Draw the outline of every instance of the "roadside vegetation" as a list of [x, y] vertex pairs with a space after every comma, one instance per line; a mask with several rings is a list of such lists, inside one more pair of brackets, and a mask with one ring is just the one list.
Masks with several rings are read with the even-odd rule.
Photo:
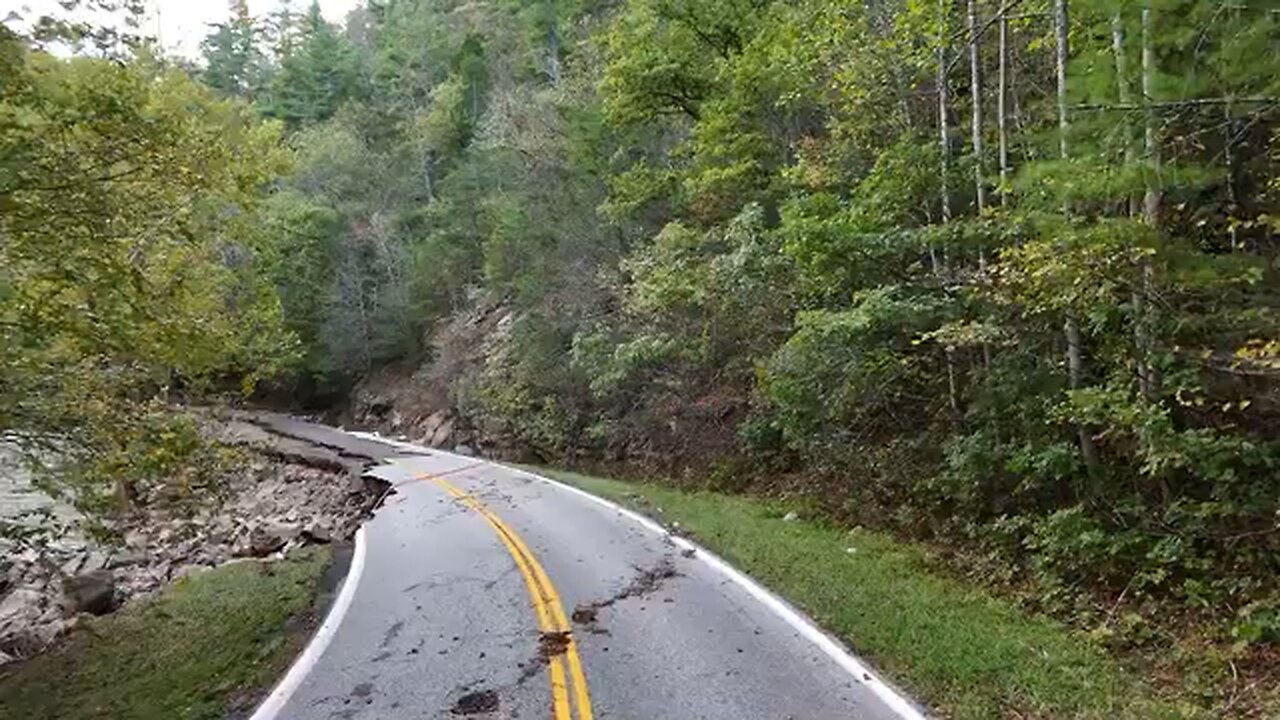
[[141, 600], [106, 618], [89, 618], [56, 648], [32, 659], [0, 670], [0, 716], [11, 718], [58, 718], [62, 720], [218, 720], [248, 714], [278, 679], [310, 635], [314, 625], [313, 604], [330, 552], [325, 548], [302, 549], [277, 562], [245, 561], [198, 573], [181, 580], [154, 598]]
[[[626, 482], [561, 471], [542, 470], [551, 476], [649, 515], [711, 549], [799, 607], [885, 673], [888, 679], [937, 711], [937, 717], [978, 720], [1022, 717], [1147, 719], [1209, 717], [1183, 698], [1162, 699], [1138, 674], [1114, 661], [1096, 641], [1047, 618], [1029, 616], [1014, 603], [939, 571], [927, 548], [862, 528], [848, 529], [811, 517], [803, 504], [672, 488], [663, 484]], [[1165, 687], [1176, 697], [1182, 689]]]

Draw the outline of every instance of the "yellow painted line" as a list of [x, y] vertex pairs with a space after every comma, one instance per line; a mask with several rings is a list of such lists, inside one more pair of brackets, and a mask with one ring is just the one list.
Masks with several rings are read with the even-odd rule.
[[[439, 477], [426, 476], [465, 506], [476, 511], [491, 526], [514, 560], [524, 580], [542, 632], [566, 633], [568, 640], [564, 655], [568, 666], [572, 693], [578, 720], [592, 720], [593, 715], [585, 676], [569, 622], [565, 615], [562, 603], [545, 571], [519, 535], [479, 500]], [[559, 655], [548, 658], [554, 720], [571, 720], [563, 668]]]
[[579, 720], [592, 720], [592, 710], [585, 676], [572, 632], [572, 627], [565, 616], [562, 603], [545, 571], [537, 561], [519, 536], [512, 531], [509, 538], [528, 558], [535, 575], [549, 595], [549, 605], [555, 619], [562, 631], [569, 633], [565, 655], [573, 685], [574, 698]]

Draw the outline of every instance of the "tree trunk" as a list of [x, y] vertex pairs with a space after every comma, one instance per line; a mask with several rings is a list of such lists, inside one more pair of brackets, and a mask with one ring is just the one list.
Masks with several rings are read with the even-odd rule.
[[[950, 163], [950, 132], [948, 116], [949, 94], [947, 71], [947, 24], [948, 0], [939, 0], [937, 71], [939, 130], [941, 169], [941, 189], [942, 223], [948, 223], [952, 216], [948, 178]], [[959, 393], [955, 365], [954, 352], [949, 348], [944, 352], [948, 377], [949, 404], [954, 416], [959, 417]], [[935, 265], [935, 274], [945, 275], [949, 272], [946, 251], [944, 247], [941, 269]]]
[[1064, 160], [1069, 159], [1068, 134], [1070, 121], [1068, 117], [1066, 68], [1069, 54], [1067, 4], [1066, 0], [1054, 0], [1054, 17], [1056, 48], [1056, 73], [1059, 126], [1059, 141], [1060, 157]]
[[997, 110], [998, 118], [1000, 195], [1001, 207], [1008, 208], [1008, 201], [1010, 174], [1007, 120], [1008, 122], [1007, 99], [1009, 86], [1008, 63], [1008, 34], [1009, 26], [1004, 7], [1001, 7], [999, 22], [999, 68]]
[[[1140, 279], [1134, 286], [1131, 294], [1134, 322], [1135, 366], [1140, 394], [1149, 400], [1152, 395], [1152, 387], [1147, 350], [1148, 344], [1144, 328], [1148, 304], [1145, 267], [1150, 265], [1145, 259], [1140, 262]], [[1116, 68], [1118, 98], [1121, 104], [1126, 105], [1132, 102], [1128, 78], [1122, 17], [1117, 12], [1112, 19], [1112, 49]], [[1127, 167], [1132, 167], [1136, 160], [1130, 128], [1126, 119], [1123, 131], [1124, 142], [1124, 161]], [[1136, 196], [1130, 194], [1126, 200], [1129, 216], [1136, 217], [1140, 212]]]
[[[1158, 378], [1150, 362], [1154, 349], [1152, 307], [1151, 303], [1154, 281], [1154, 269], [1150, 258], [1144, 255], [1140, 263], [1141, 281], [1141, 295], [1145, 300], [1137, 317], [1136, 338], [1139, 345], [1140, 379], [1142, 395], [1150, 400], [1154, 398], [1158, 384]], [[1146, 190], [1143, 204], [1145, 221], [1154, 233], [1158, 233], [1162, 198], [1160, 183], [1161, 161], [1154, 110], [1148, 109], [1145, 115], [1144, 143], [1149, 165], [1146, 174]], [[1142, 13], [1143, 40], [1142, 61], [1144, 103], [1149, 104], [1153, 102], [1155, 63], [1155, 56], [1152, 44], [1151, 13], [1149, 6]]]
[[1154, 228], [1158, 224], [1161, 207], [1162, 194], [1160, 188], [1161, 159], [1158, 144], [1155, 112], [1152, 108], [1154, 88], [1155, 58], [1154, 49], [1152, 45], [1151, 10], [1147, 6], [1142, 13], [1143, 40], [1142, 59], [1142, 78], [1143, 100], [1148, 109], [1145, 115], [1145, 149], [1149, 166], [1146, 176], [1146, 192], [1144, 198], [1144, 218]]
[[941, 187], [942, 221], [947, 223], [952, 217], [948, 179], [950, 164], [950, 132], [948, 116], [949, 94], [947, 71], [946, 22], [946, 0], [940, 0], [939, 39], [939, 46], [937, 50], [937, 71], [939, 131], [941, 166]]
[[[1056, 48], [1057, 95], [1059, 118], [1059, 146], [1061, 158], [1065, 160], [1069, 159], [1068, 133], [1070, 128], [1070, 121], [1067, 111], [1066, 67], [1069, 54], [1067, 0], [1054, 0], [1054, 17]], [[1066, 342], [1069, 386], [1072, 390], [1079, 389], [1084, 379], [1083, 341], [1073, 309], [1068, 309], [1064, 323], [1064, 337]], [[1077, 433], [1083, 460], [1091, 477], [1096, 477], [1100, 464], [1098, 452], [1089, 427], [1077, 424]]]
[[[1084, 369], [1083, 350], [1083, 343], [1078, 323], [1072, 315], [1068, 315], [1064, 323], [1064, 333], [1067, 349], [1068, 373], [1069, 386], [1071, 390], [1077, 390], [1082, 386]], [[1100, 463], [1098, 452], [1089, 428], [1082, 424], [1076, 427], [1083, 459], [1091, 477], [1096, 476]]]
[[[969, 34], [970, 80], [972, 112], [971, 131], [974, 156], [974, 168], [976, 213], [980, 218], [986, 209], [986, 192], [983, 173], [982, 96], [982, 80], [978, 33], [977, 10], [977, 0], [967, 0], [967, 22]], [[986, 274], [986, 255], [984, 246], [979, 245], [978, 252], [979, 271]]]

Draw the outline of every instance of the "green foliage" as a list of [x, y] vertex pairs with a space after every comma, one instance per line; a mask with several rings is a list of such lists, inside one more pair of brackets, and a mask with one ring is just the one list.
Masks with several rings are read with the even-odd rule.
[[272, 78], [269, 98], [265, 98], [264, 111], [269, 116], [282, 119], [293, 128], [330, 118], [355, 89], [357, 67], [354, 51], [349, 42], [337, 29], [322, 17], [318, 0], [313, 0], [308, 12], [300, 21], [297, 33], [278, 60], [279, 68]]
[[56, 472], [46, 478], [53, 491], [69, 496], [87, 509], [101, 509], [112, 492], [121, 503], [153, 493], [158, 482], [179, 494], [207, 487], [216, 471], [192, 427], [157, 404], [165, 397], [197, 399], [217, 388], [246, 392], [290, 363], [295, 342], [281, 324], [280, 304], [262, 270], [272, 245], [257, 221], [261, 189], [289, 166], [277, 125], [260, 123], [244, 105], [220, 100], [186, 76], [141, 59], [126, 63], [80, 58], [61, 60], [25, 48], [22, 39], [0, 35], [5, 81], [0, 87], [0, 261], [4, 277], [0, 316], [0, 425], [31, 448], [55, 449]]
[[[979, 551], [1008, 578], [1044, 588], [1044, 606], [1096, 624], [1099, 604], [1122, 600], [1126, 626], [1142, 639], [1162, 602], [1192, 609], [1254, 643], [1266, 642], [1276, 588], [1277, 345], [1280, 334], [1275, 256], [1277, 204], [1275, 13], [1179, 0], [1153, 0], [1145, 31], [1138, 5], [1107, 0], [1071, 2], [1065, 117], [1059, 118], [1055, 42], [1045, 0], [1022, 4], [1007, 26], [1006, 171], [997, 178], [1001, 133], [994, 118], [1000, 62], [995, 0], [977, 2], [982, 153], [974, 152], [967, 30], [960, 3], [732, 0], [638, 0], [631, 3], [396, 0], [376, 4], [347, 41], [314, 13], [259, 52], [276, 74], [253, 98], [266, 113], [287, 118], [298, 165], [269, 195], [263, 231], [286, 325], [304, 344], [304, 377], [339, 386], [387, 362], [424, 363], [468, 428], [499, 450], [683, 467], [751, 467], [812, 476], [832, 512]], [[225, 69], [234, 21], [211, 35], [209, 81], [239, 72]], [[949, 105], [939, 116], [939, 57]]]

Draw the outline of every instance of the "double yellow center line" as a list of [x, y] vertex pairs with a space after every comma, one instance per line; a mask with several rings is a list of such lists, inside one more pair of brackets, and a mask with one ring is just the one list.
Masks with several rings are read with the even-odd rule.
[[425, 474], [424, 478], [439, 486], [461, 504], [479, 514], [493, 529], [512, 557], [526, 585], [541, 633], [565, 639], [563, 654], [546, 653], [551, 691], [553, 720], [572, 720], [569, 698], [573, 699], [577, 720], [592, 720], [592, 711], [587, 685], [571, 627], [565, 615], [562, 603], [545, 571], [517, 533], [507, 525], [478, 499], [437, 476]]

